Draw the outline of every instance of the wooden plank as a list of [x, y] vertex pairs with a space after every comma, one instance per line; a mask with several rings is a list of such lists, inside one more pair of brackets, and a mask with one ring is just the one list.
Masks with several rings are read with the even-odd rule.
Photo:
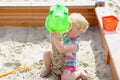
[[[106, 44], [106, 40], [103, 33], [100, 25], [98, 25], [100, 35], [101, 39], [101, 41], [105, 54], [105, 63], [108, 64], [109, 64], [110, 60], [109, 52], [107, 42]], [[99, 21], [99, 23], [100, 23], [100, 22]]]
[[22, 19], [18, 20], [14, 19], [16, 20], [11, 19], [9, 20], [5, 20], [1, 19], [3, 20], [0, 19], [0, 23], [7, 23], [5, 24], [10, 23], [32, 23], [30, 22], [35, 23], [41, 23], [45, 22], [44, 18], [43, 20], [33, 20], [35, 19], [31, 20], [33, 19], [28, 19], [24, 20]]
[[[18, 12], [16, 13], [21, 12], [34, 12], [32, 13], [37, 12], [48, 12], [50, 7], [0, 7], [0, 13], [5, 12], [15, 13]], [[75, 11], [86, 12], [94, 12], [95, 7], [88, 7], [84, 6], [84, 7], [79, 6], [75, 6], [73, 7], [68, 7], [68, 8], [70, 12], [75, 12], [73, 11], [77, 12]]]
[[0, 26], [9, 26], [7, 25], [14, 26], [29, 26], [38, 27], [36, 26], [40, 27], [40, 25], [43, 25], [44, 27], [45, 21], [46, 20], [15, 20], [11, 19], [13, 20], [0, 20]]
[[24, 16], [26, 15], [22, 16], [0, 16], [0, 19], [4, 19], [2, 20], [7, 19], [15, 19], [13, 20], [22, 19], [20, 20], [28, 19], [32, 19], [30, 20], [34, 19], [33, 20], [45, 19], [47, 17], [45, 16], [31, 16], [33, 15], [29, 16]]
[[113, 76], [114, 80], [119, 80], [119, 78], [117, 76], [116, 72], [114, 71], [117, 71], [113, 69], [115, 69], [115, 66], [113, 65], [115, 65], [113, 61], [114, 60], [110, 60], [110, 66], [112, 73], [113, 74], [115, 74]]
[[21, 12], [19, 13], [26, 12], [34, 12], [32, 13], [39, 12], [44, 12], [48, 13], [49, 11], [49, 7], [24, 7], [20, 6], [22, 7], [0, 7], [0, 13], [4, 12], [11, 13], [16, 13]]
[[[120, 44], [117, 42], [120, 41], [120, 34], [112, 33], [110, 35], [106, 36], [108, 46], [110, 54], [109, 54], [111, 59], [110, 60], [112, 61], [113, 65], [111, 65], [115, 67], [111, 67], [114, 80], [120, 80], [120, 59], [119, 61], [120, 57], [120, 51], [119, 53]], [[109, 39], [110, 39], [110, 40], [109, 41]], [[114, 76], [115, 76], [115, 77], [114, 78]]]
[[[0, 16], [0, 19], [4, 19], [2, 20], [7, 19], [17, 19], [15, 20], [20, 19], [24, 19], [22, 20], [27, 19], [46, 19], [47, 16], [31, 16], [33, 15], [29, 16], [24, 16], [26, 15], [22, 16]], [[94, 19], [95, 16], [85, 16], [85, 18], [90, 19]]]
[[91, 6], [92, 5], [89, 6], [85, 5], [87, 6], [83, 5], [85, 6], [79, 5], [81, 6], [65, 6], [68, 7], [70, 9], [94, 9], [95, 7], [95, 5]]
[[[48, 15], [48, 13], [46, 12], [34, 12], [30, 11], [32, 12], [0, 12], [0, 15], [4, 15], [2, 16], [7, 15]], [[82, 10], [75, 10], [68, 13], [72, 13], [75, 12], [73, 13], [77, 12], [85, 15], [94, 15], [95, 17], [95, 12], [93, 11], [94, 12], [87, 11], [83, 11], [82, 13]]]
[[120, 57], [120, 53], [119, 49], [120, 47], [120, 43], [118, 43], [120, 40], [120, 34], [115, 31], [111, 31], [111, 32], [106, 31], [103, 29], [102, 20], [102, 16], [105, 16], [114, 15], [114, 13], [110, 12], [111, 11], [106, 8], [96, 8], [95, 11], [96, 9], [96, 14], [98, 19], [101, 30], [101, 31], [103, 34], [102, 35], [104, 36], [106, 43], [107, 47], [108, 45], [109, 56], [106, 56], [110, 58], [109, 61], [110, 59], [110, 65], [113, 77], [114, 80], [120, 80], [120, 59], [119, 61]]
[[77, 9], [76, 8], [68, 10], [71, 12], [77, 12], [75, 11], [82, 12], [89, 12], [87, 13], [92, 12], [94, 13], [95, 9], [94, 11], [94, 7], [93, 9], [87, 9], [89, 8], [83, 9], [85, 8], [81, 9]]
[[[5, 13], [0, 13], [0, 16], [47, 16], [49, 14], [47, 13], [43, 13], [45, 12], [39, 13], [28, 12], [18, 13], [7, 13], [3, 12]], [[91, 15], [93, 15], [92, 12]], [[87, 14], [86, 13], [86, 15], [87, 15]]]
[[[36, 12], [31, 12], [33, 11], [29, 12], [25, 11], [21, 12], [12, 12], [2, 11], [4, 12], [0, 12], [0, 15], [48, 15], [48, 12], [38, 12], [40, 11]], [[95, 17], [95, 12], [93, 11], [94, 12], [84, 11], [80, 10], [82, 11], [78, 10], [72, 10], [74, 11], [69, 11], [69, 14], [74, 13], [80, 13], [86, 15], [91, 15], [89, 16], [93, 15], [92, 16], [94, 15]]]
[[[30, 24], [34, 23], [34, 21], [39, 20], [43, 20], [44, 18], [44, 22], [48, 14], [50, 6], [0, 6], [0, 19], [3, 20], [17, 20], [12, 22], [16, 24], [18, 23], [15, 21], [20, 20], [26, 20], [28, 19], [33, 20], [33, 22], [29, 23]], [[81, 13], [84, 17], [85, 15], [85, 17], [91, 25], [95, 25], [94, 18], [95, 20], [95, 6], [67, 6], [69, 9], [69, 13]], [[40, 25], [38, 26], [42, 26], [44, 25]], [[44, 23], [45, 22], [41, 23], [44, 24]]]
[[4, 12], [9, 13], [21, 13], [23, 12], [30, 13], [28, 12], [37, 13], [39, 12], [40, 14], [40, 12], [44, 13], [48, 13], [49, 11], [49, 9], [25, 9], [27, 8], [23, 9], [18, 9], [20, 8], [16, 9], [11, 9], [7, 8], [9, 9], [0, 9], [0, 13], [4, 13], [2, 12], [6, 13]]
[[35, 27], [44, 27], [44, 23], [5, 23], [7, 24], [3, 23], [0, 23], [0, 26], [13, 26], [17, 27], [15, 26], [28, 27], [28, 26]]

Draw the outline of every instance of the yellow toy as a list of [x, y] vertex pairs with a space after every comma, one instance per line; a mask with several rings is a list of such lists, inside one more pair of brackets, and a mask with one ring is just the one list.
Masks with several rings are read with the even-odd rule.
[[28, 69], [29, 66], [26, 64], [21, 65], [20, 67], [10, 71], [0, 74], [0, 78], [8, 75], [9, 74], [15, 73], [15, 72]]

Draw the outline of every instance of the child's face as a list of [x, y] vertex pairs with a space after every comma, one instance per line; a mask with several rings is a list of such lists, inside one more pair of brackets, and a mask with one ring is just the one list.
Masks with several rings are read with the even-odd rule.
[[66, 33], [68, 35], [66, 36], [70, 38], [74, 38], [78, 37], [81, 32], [78, 28], [79, 27], [73, 27]]

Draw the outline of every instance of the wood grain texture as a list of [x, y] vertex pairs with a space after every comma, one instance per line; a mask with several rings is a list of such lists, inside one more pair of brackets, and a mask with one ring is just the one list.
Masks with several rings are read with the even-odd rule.
[[[6, 25], [13, 26], [32, 26], [36, 27], [45, 26], [45, 20], [49, 12], [49, 10], [50, 6], [0, 6], [0, 26]], [[95, 26], [95, 5], [91, 5], [93, 6], [67, 6], [69, 10], [69, 14], [74, 13], [80, 13], [87, 19], [91, 26]]]

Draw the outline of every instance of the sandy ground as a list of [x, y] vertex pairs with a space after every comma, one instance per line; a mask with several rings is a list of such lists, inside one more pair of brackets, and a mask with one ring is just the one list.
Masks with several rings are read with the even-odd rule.
[[[0, 78], [0, 80], [48, 80], [54, 80], [52, 75], [47, 78], [43, 79], [40, 78], [40, 72], [43, 66], [42, 66], [43, 64], [42, 57], [44, 50], [49, 49], [51, 49], [51, 46], [49, 40], [49, 34], [46, 30], [45, 28], [36, 28], [26, 27], [28, 28], [20, 27], [12, 27], [8, 26], [4, 27], [0, 27], [0, 62], [1, 60], [0, 67], [0, 73], [3, 73], [18, 67], [23, 64], [28, 64], [30, 68], [25, 71], [16, 72], [16, 73]], [[78, 62], [77, 66], [86, 70], [90, 78], [90, 80], [112, 80], [111, 74], [109, 66], [105, 64], [105, 57], [104, 52], [101, 46], [99, 35], [97, 27], [90, 27], [87, 32], [81, 35], [80, 48], [80, 50], [78, 54]]]
[[119, 19], [120, 21], [120, 7], [119, 3], [120, 5], [120, 0], [106, 0], [106, 7], [110, 8], [115, 14]]
[[[40, 73], [43, 67], [43, 52], [46, 50], [50, 50], [51, 48], [51, 46], [49, 38], [49, 33], [45, 28], [45, 27], [23, 27], [19, 27], [3, 26], [5, 27], [0, 27], [0, 72], [1, 74], [19, 67], [24, 64], [28, 64], [29, 66], [29, 68], [23, 71], [19, 71], [15, 73], [11, 74], [10, 74], [7, 76], [1, 77], [0, 80], [57, 80], [53, 78], [55, 77], [51, 75], [46, 78], [42, 78], [40, 77]], [[112, 80], [111, 69], [110, 71], [109, 65], [106, 65], [105, 62], [105, 54], [101, 44], [98, 29], [97, 27], [90, 27], [87, 31], [87, 32], [81, 35], [80, 48], [80, 49], [77, 55], [78, 60], [77, 67], [86, 70], [90, 79], [91, 80]], [[119, 5], [120, 1], [118, 0], [110, 0], [106, 1], [106, 6], [112, 10], [117, 16], [120, 20], [120, 7]], [[26, 0], [24, 1], [28, 1], [30, 0]], [[7, 0], [9, 1], [11, 0]], [[12, 0], [14, 1], [16, 0]]]

